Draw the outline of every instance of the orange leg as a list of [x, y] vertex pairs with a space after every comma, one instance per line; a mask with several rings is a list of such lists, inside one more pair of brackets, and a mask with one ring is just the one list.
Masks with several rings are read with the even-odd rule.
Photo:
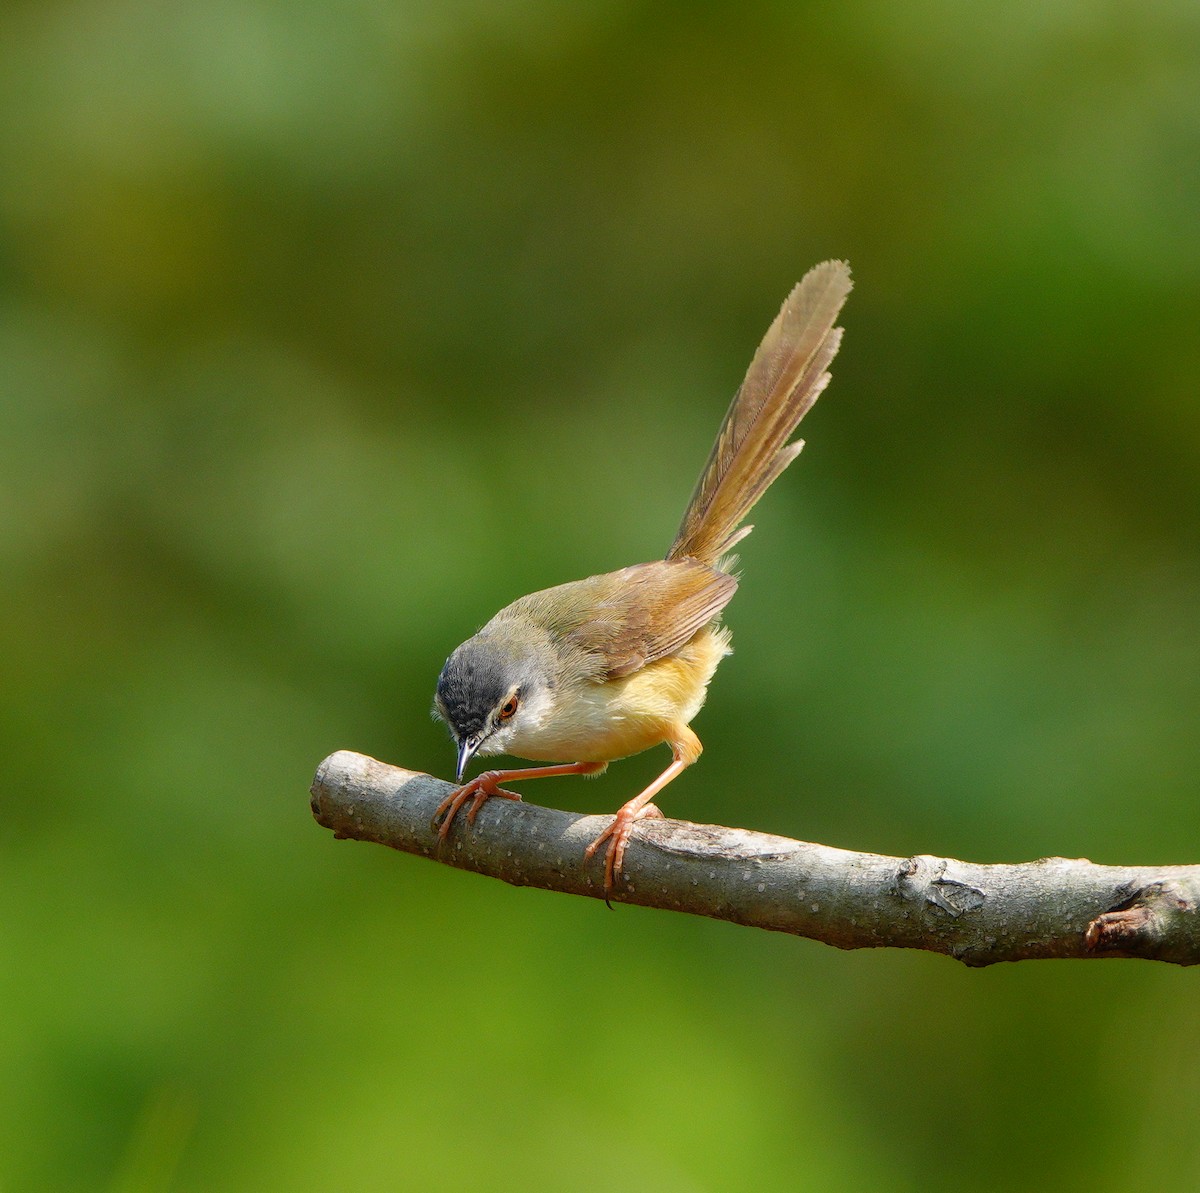
[[698, 758], [702, 748], [698, 738], [685, 726], [681, 726], [672, 745], [674, 760], [647, 788], [621, 807], [616, 814], [613, 821], [586, 849], [585, 857], [590, 859], [606, 841], [604, 894], [606, 903], [611, 898], [615, 876], [621, 872], [626, 848], [636, 822], [644, 818], [661, 817], [662, 813], [650, 800]]
[[487, 771], [450, 793], [437, 808], [431, 823], [440, 826], [438, 833], [439, 841], [445, 841], [457, 814], [468, 800], [472, 802], [467, 814], [468, 823], [473, 824], [479, 809], [489, 797], [497, 796], [511, 800], [521, 801], [520, 794], [499, 788], [501, 782], [579, 774], [592, 774], [604, 769], [606, 763], [588, 762], [529, 768]]

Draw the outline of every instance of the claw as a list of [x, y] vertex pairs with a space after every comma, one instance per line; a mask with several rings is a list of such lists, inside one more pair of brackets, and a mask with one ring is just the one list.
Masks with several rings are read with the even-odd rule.
[[617, 812], [612, 821], [585, 850], [585, 859], [591, 859], [603, 843], [608, 842], [605, 858], [604, 894], [606, 905], [610, 906], [615, 878], [622, 870], [626, 849], [636, 822], [644, 818], [663, 818], [662, 812], [652, 803], [635, 806], [636, 801], [632, 801]]
[[469, 799], [473, 803], [467, 814], [468, 823], [472, 825], [479, 810], [488, 798], [495, 796], [515, 801], [521, 801], [521, 795], [498, 786], [500, 782], [566, 775], [593, 774], [603, 770], [606, 764], [590, 762], [555, 765], [545, 767], [487, 771], [453, 791], [438, 805], [431, 822], [431, 827], [437, 828], [439, 841], [444, 841], [457, 814]]
[[438, 806], [431, 821], [431, 827], [437, 827], [439, 841], [445, 841], [456, 816], [467, 802], [472, 801], [467, 813], [468, 824], [473, 825], [478, 812], [488, 798], [495, 796], [520, 802], [520, 794], [500, 788], [498, 784], [504, 776], [504, 771], [485, 772], [450, 793]]

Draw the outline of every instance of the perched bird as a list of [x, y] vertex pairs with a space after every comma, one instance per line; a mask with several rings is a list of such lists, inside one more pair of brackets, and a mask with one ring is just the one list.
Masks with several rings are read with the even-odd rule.
[[730, 632], [719, 619], [738, 586], [729, 552], [753, 528], [742, 524], [759, 498], [801, 450], [804, 441], [787, 441], [824, 388], [843, 332], [833, 325], [852, 286], [847, 264], [831, 260], [812, 268], [792, 291], [762, 341], [731, 404], [666, 558], [527, 594], [507, 606], [449, 656], [437, 682], [434, 713], [445, 721], [457, 746], [457, 782], [474, 755], [508, 754], [556, 765], [487, 771], [450, 793], [436, 812], [444, 841], [459, 810], [470, 801], [469, 823], [488, 797], [521, 798], [500, 783], [551, 776], [600, 773], [608, 763], [665, 742], [673, 760], [650, 785], [620, 808], [611, 824], [587, 847], [587, 858], [606, 844], [604, 891], [609, 898], [636, 821], [660, 813], [650, 800], [699, 757], [703, 746], [689, 725], [704, 703], [708, 685], [721, 659], [730, 652]]

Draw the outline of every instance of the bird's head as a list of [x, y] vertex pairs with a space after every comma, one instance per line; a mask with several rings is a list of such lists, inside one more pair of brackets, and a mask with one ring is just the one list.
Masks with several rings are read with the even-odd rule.
[[522, 733], [538, 726], [551, 710], [553, 685], [545, 646], [515, 627], [490, 625], [457, 648], [447, 660], [438, 679], [433, 714], [445, 722], [457, 746], [457, 779], [459, 783], [473, 755], [520, 753], [519, 740]]

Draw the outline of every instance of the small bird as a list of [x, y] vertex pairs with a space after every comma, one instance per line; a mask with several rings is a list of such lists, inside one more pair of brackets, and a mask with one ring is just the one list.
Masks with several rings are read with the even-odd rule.
[[803, 448], [803, 441], [787, 442], [830, 379], [828, 368], [839, 347], [842, 329], [833, 325], [852, 286], [848, 265], [838, 260], [815, 265], [793, 289], [763, 339], [726, 414], [667, 557], [531, 593], [506, 606], [448, 657], [437, 682], [434, 713], [446, 723], [457, 748], [457, 783], [474, 755], [508, 754], [555, 765], [487, 771], [451, 792], [435, 812], [444, 841], [459, 810], [470, 801], [469, 823], [489, 797], [521, 798], [499, 784], [533, 778], [599, 774], [611, 762], [665, 742], [673, 760], [648, 787], [623, 805], [585, 853], [589, 859], [605, 844], [604, 894], [610, 898], [634, 826], [642, 817], [662, 815], [651, 800], [700, 756], [702, 744], [689, 725], [705, 701], [707, 687], [721, 659], [730, 652], [730, 635], [720, 616], [739, 585], [730, 551], [753, 527], [743, 524], [754, 504]]

